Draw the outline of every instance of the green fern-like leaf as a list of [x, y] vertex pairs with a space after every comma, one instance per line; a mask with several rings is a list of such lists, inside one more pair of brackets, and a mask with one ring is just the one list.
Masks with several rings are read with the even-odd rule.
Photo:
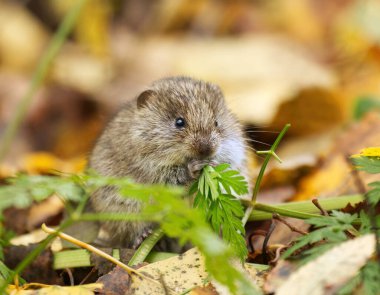
[[244, 237], [245, 231], [241, 219], [244, 214], [243, 206], [240, 202], [234, 195], [240, 195], [248, 193], [247, 183], [244, 178], [238, 171], [230, 170], [230, 164], [222, 164], [215, 167], [207, 166], [204, 169], [198, 181], [191, 187], [190, 191], [195, 193], [195, 186], [199, 187], [194, 200], [194, 207], [201, 209], [205, 214], [207, 219], [215, 232], [222, 235], [223, 239], [227, 241], [234, 248], [237, 255], [243, 260], [247, 255], [247, 249]]
[[373, 174], [380, 173], [380, 157], [379, 157], [378, 157], [356, 156], [358, 157], [351, 157], [351, 160], [355, 166], [356, 169], [362, 171]]

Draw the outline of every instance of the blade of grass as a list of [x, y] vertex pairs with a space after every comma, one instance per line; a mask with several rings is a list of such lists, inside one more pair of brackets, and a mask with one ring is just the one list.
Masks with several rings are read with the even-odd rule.
[[162, 238], [164, 234], [162, 230], [157, 228], [154, 232], [145, 239], [136, 251], [130, 260], [128, 264], [129, 266], [133, 266], [143, 262], [149, 254], [157, 242]]
[[66, 16], [51, 41], [50, 44], [39, 63], [34, 72], [30, 86], [24, 96], [23, 96], [15, 114], [5, 130], [0, 142], [0, 162], [2, 162], [9, 150], [13, 140], [22, 122], [26, 115], [28, 109], [36, 92], [43, 82], [47, 75], [49, 67], [61, 48], [67, 37], [71, 31], [84, 5], [89, 0], [78, 0]]

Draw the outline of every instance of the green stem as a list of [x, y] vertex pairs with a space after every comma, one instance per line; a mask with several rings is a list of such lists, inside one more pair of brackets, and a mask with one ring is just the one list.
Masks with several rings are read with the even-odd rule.
[[299, 219], [306, 219], [316, 217], [321, 217], [321, 215], [292, 210], [282, 208], [274, 206], [264, 204], [260, 203], [255, 203], [254, 205], [254, 209], [266, 212], [272, 213], [276, 213], [280, 215], [285, 216], [291, 217]]
[[279, 159], [275, 153], [275, 151], [283, 137], [291, 125], [290, 124], [286, 124], [280, 133], [277, 137], [270, 150], [265, 152], [266, 156], [264, 160], [257, 178], [253, 191], [251, 205], [247, 208], [244, 216], [242, 220], [243, 225], [245, 225], [253, 209], [253, 206], [256, 202], [257, 197], [260, 187], [261, 182], [264, 175], [265, 170], [270, 160], [273, 155], [279, 160]]
[[[310, 201], [301, 201], [299, 202], [292, 202], [273, 205], [269, 205], [265, 204], [257, 203], [254, 205], [254, 209], [249, 218], [250, 221], [254, 221], [267, 220], [271, 218], [273, 213], [277, 213], [281, 215], [295, 218], [299, 218], [303, 219], [322, 215], [317, 215], [321, 211]], [[321, 199], [317, 199], [319, 203], [324, 210], [328, 211], [341, 209], [345, 207], [349, 204], [353, 205], [363, 201], [364, 197], [361, 195], [348, 195], [350, 196], [345, 196]]]
[[40, 61], [32, 77], [31, 84], [24, 96], [23, 96], [14, 116], [5, 130], [0, 142], [0, 162], [3, 161], [10, 148], [12, 142], [22, 122], [26, 115], [28, 109], [36, 92], [43, 82], [47, 75], [50, 65], [58, 53], [74, 25], [83, 6], [87, 0], [81, 0], [76, 2], [75, 6], [71, 9], [64, 19], [57, 31], [53, 37], [47, 50]]
[[133, 266], [138, 264], [144, 262], [146, 258], [149, 254], [157, 242], [162, 238], [164, 234], [162, 230], [160, 229], [156, 229], [152, 234], [145, 239], [136, 251], [133, 256], [130, 260], [128, 264], [128, 266]]
[[261, 182], [264, 175], [265, 170], [271, 158], [278, 146], [280, 142], [291, 125], [287, 123], [280, 133], [271, 147], [269, 152], [264, 160], [264, 161], [262, 165], [253, 190], [252, 199], [253, 205], [256, 201], [257, 197], [260, 187]]

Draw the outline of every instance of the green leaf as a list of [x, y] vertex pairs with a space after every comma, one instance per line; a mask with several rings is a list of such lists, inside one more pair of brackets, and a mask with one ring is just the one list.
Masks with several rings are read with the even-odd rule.
[[[194, 207], [198, 208], [203, 211], [214, 232], [222, 235], [223, 239], [227, 241], [235, 250], [236, 254], [243, 260], [247, 255], [247, 249], [244, 237], [245, 230], [241, 220], [244, 214], [242, 203], [232, 194], [242, 195], [248, 192], [248, 187], [244, 177], [240, 175], [238, 171], [233, 170], [229, 170], [230, 164], [222, 164], [215, 167], [208, 166], [204, 167], [198, 183], [198, 191], [194, 200]], [[222, 187], [226, 193], [224, 194], [220, 193]], [[194, 183], [192, 187], [196, 185]]]
[[[295, 244], [284, 252], [282, 258], [284, 259], [288, 258], [298, 250], [308, 245], [323, 241], [331, 245], [331, 247], [337, 243], [343, 242], [348, 239], [344, 231], [356, 231], [352, 224], [357, 217], [357, 214], [352, 215], [334, 210], [331, 215], [327, 217], [325, 216], [318, 217], [305, 220], [309, 224], [313, 225], [318, 229], [298, 238], [295, 242]], [[303, 252], [303, 256], [309, 259], [302, 259], [302, 264], [310, 260], [309, 255], [312, 255], [312, 258], [319, 256], [330, 248], [330, 246], [326, 245], [322, 247], [318, 246]]]
[[221, 232], [224, 240], [228, 241], [235, 250], [237, 255], [243, 260], [248, 254], [247, 249], [244, 238], [245, 230], [242, 223], [241, 218], [244, 214], [243, 207], [239, 201], [231, 195], [224, 194], [220, 195], [216, 202], [211, 206], [208, 215], [208, 217], [215, 232]]
[[363, 284], [364, 294], [369, 295], [375, 295], [379, 294], [380, 270], [380, 264], [376, 261], [369, 261], [362, 269], [361, 273], [362, 277]]
[[373, 189], [366, 193], [367, 200], [368, 200], [370, 204], [375, 205], [379, 203], [380, 201], [380, 181], [376, 181], [378, 182], [373, 182], [368, 185]]
[[379, 110], [380, 112], [380, 102], [378, 98], [374, 97], [362, 97], [358, 99], [354, 108], [354, 119], [357, 120], [361, 119], [366, 113], [372, 110]]
[[[1, 260], [0, 263], [0, 283], [2, 283], [8, 280], [9, 278], [14, 276], [14, 272], [7, 267]], [[19, 277], [19, 281], [22, 285], [23, 284], [27, 282], [22, 278]]]
[[244, 177], [240, 175], [238, 171], [232, 170], [225, 170], [230, 167], [228, 166], [230, 165], [223, 165], [221, 168], [219, 164], [218, 169], [219, 174], [218, 179], [219, 181], [222, 186], [228, 194], [233, 194], [234, 192], [238, 195], [243, 195], [248, 193], [248, 185]]
[[220, 164], [214, 167], [214, 169], [215, 171], [220, 173], [221, 172], [229, 168], [230, 168], [230, 164], [224, 163], [222, 164]]
[[355, 166], [357, 170], [365, 171], [365, 172], [373, 174], [380, 173], [380, 159], [379, 157], [375, 157], [357, 156], [359, 157], [354, 156], [356, 157], [351, 157], [351, 160]]

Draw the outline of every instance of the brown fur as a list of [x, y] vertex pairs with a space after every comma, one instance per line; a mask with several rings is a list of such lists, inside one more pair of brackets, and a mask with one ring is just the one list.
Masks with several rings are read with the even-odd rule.
[[[212, 161], [218, 163], [230, 163], [233, 169], [237, 169], [246, 175], [246, 160], [244, 141], [239, 123], [227, 108], [220, 88], [213, 84], [185, 77], [175, 77], [159, 80], [153, 83], [151, 87], [137, 98], [128, 103], [111, 121], [100, 136], [90, 157], [90, 167], [102, 175], [123, 177], [127, 176], [141, 183], [159, 183], [181, 185], [188, 185], [194, 180], [193, 175], [189, 169], [189, 164], [201, 161]], [[91, 198], [91, 205], [96, 212], [139, 212], [141, 208], [139, 201], [122, 198], [111, 188], [104, 188], [97, 191]], [[105, 222], [102, 227], [108, 232], [111, 243], [130, 247], [148, 229], [152, 227], [150, 223], [124, 222]], [[174, 121], [180, 117], [185, 119], [185, 128], [177, 128]]]

